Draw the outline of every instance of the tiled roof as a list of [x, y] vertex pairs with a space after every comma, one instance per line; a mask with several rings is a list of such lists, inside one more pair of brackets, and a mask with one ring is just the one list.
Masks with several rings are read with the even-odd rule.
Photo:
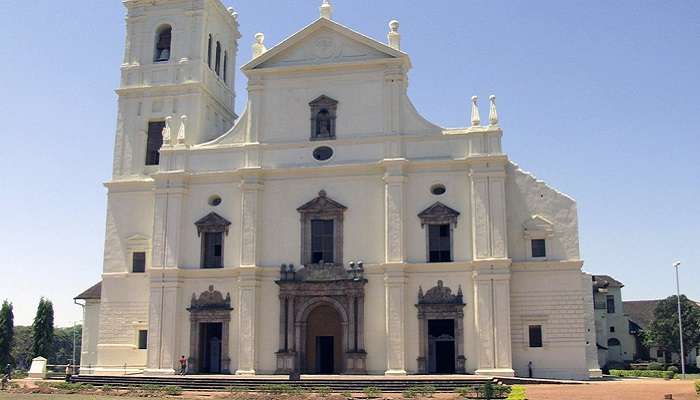
[[93, 299], [101, 299], [101, 290], [102, 282], [100, 281], [74, 298], [74, 299], [78, 300], [80, 299], [84, 300]]
[[611, 277], [607, 275], [593, 275], [593, 284], [594, 288], [609, 287], [620, 287], [620, 288], [624, 287], [624, 284]]

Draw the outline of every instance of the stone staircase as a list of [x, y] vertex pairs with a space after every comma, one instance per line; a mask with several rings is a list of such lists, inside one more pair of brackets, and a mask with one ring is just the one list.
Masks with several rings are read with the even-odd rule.
[[80, 375], [71, 377], [71, 382], [89, 384], [97, 386], [109, 385], [115, 388], [125, 388], [143, 385], [178, 386], [186, 390], [201, 391], [228, 391], [232, 388], [253, 391], [270, 388], [270, 385], [286, 385], [311, 391], [321, 388], [329, 388], [334, 392], [360, 392], [367, 387], [375, 387], [384, 392], [401, 392], [413, 386], [432, 385], [437, 392], [452, 392], [458, 388], [466, 386], [484, 384], [488, 382], [499, 383], [498, 379], [490, 377], [474, 376], [442, 376], [428, 377], [424, 376], [395, 378], [389, 377], [354, 376], [350, 378], [342, 375], [336, 378], [326, 377], [304, 377], [297, 381], [291, 381], [284, 376], [259, 378], [196, 376], [147, 376], [141, 375], [117, 376]]

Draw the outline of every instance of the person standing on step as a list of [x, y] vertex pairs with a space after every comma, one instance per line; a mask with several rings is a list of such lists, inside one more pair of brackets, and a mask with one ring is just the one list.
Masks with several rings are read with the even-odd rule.
[[184, 355], [181, 355], [181, 358], [179, 359], [180, 365], [180, 375], [184, 376], [185, 374], [186, 376], [187, 366], [187, 360]]

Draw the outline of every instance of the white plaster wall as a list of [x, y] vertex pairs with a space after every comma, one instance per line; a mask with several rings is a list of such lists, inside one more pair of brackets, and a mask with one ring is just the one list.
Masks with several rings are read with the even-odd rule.
[[[406, 235], [407, 261], [413, 263], [427, 263], [427, 244], [426, 227], [421, 227], [420, 220], [417, 215], [424, 210], [438, 201], [460, 212], [457, 225], [453, 230], [453, 261], [467, 261], [472, 259], [471, 244], [470, 187], [467, 172], [463, 171], [435, 170], [408, 174], [408, 182], [406, 186], [406, 219], [405, 223]], [[435, 196], [430, 191], [430, 187], [436, 184], [443, 184], [446, 189], [445, 194]]]
[[384, 237], [383, 222], [383, 207], [384, 185], [380, 176], [343, 176], [330, 179], [320, 177], [269, 179], [265, 181], [263, 190], [260, 264], [266, 266], [278, 266], [284, 263], [293, 263], [300, 266], [300, 217], [297, 208], [318, 196], [320, 190], [325, 190], [328, 197], [348, 207], [343, 220], [344, 247], [343, 251], [344, 263], [354, 260], [363, 260], [367, 265], [383, 262]]
[[[566, 268], [559, 268], [555, 265], [513, 266], [511, 285], [511, 325], [513, 368], [518, 376], [528, 376], [528, 362], [533, 361], [533, 376], [543, 378], [566, 378], [587, 379], [585, 320], [581, 288], [581, 276], [580, 265]], [[543, 348], [529, 348], [527, 329], [528, 325], [543, 325]]]
[[153, 193], [149, 191], [115, 192], [108, 194], [103, 271], [107, 273], [113, 273], [128, 272], [130, 265], [128, 246], [128, 238], [137, 235], [151, 237], [153, 229], [153, 204], [154, 200]]
[[577, 210], [575, 201], [571, 198], [540, 181], [530, 174], [523, 171], [513, 163], [509, 163], [506, 168], [507, 172], [506, 186], [508, 245], [509, 255], [515, 261], [527, 260], [527, 248], [530, 244], [524, 237], [523, 223], [534, 215], [540, 215], [553, 223], [554, 232], [552, 237], [547, 238], [547, 260], [579, 260], [579, 249]]
[[[183, 216], [180, 249], [181, 247], [179, 268], [192, 269], [199, 269], [201, 264], [201, 238], [197, 233], [195, 222], [210, 213], [214, 212], [227, 219], [231, 224], [228, 235], [224, 235], [224, 255], [223, 266], [228, 267], [240, 265], [240, 237], [239, 233], [240, 221], [240, 191], [237, 183], [230, 182], [228, 183], [191, 185], [187, 193], [186, 205], [183, 211]], [[218, 195], [223, 200], [219, 206], [210, 206], [207, 201], [211, 195]]]
[[84, 308], [81, 345], [80, 363], [81, 367], [87, 367], [97, 365], [97, 348], [99, 332], [100, 306], [100, 300], [86, 300]]

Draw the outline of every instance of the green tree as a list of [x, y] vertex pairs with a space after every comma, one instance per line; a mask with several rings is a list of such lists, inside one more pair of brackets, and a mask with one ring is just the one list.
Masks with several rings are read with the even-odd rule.
[[14, 359], [16, 367], [20, 369], [28, 369], [31, 363], [32, 355], [32, 326], [15, 326], [14, 331], [14, 345], [12, 351], [12, 358]]
[[[51, 364], [62, 365], [72, 363], [73, 349], [74, 327], [67, 327], [65, 328], [56, 328], [54, 332], [54, 350], [48, 358]], [[81, 342], [81, 325], [75, 325], [75, 358], [76, 364], [80, 364]]]
[[14, 340], [14, 324], [13, 305], [5, 299], [0, 310], [0, 366], [4, 371], [4, 366], [8, 364], [14, 364], [11, 353]]
[[[671, 296], [659, 302], [654, 313], [655, 319], [644, 333], [645, 342], [649, 346], [657, 346], [663, 349], [667, 352], [680, 353], [679, 327], [678, 323], [677, 302], [677, 296]], [[681, 307], [681, 316], [683, 324], [684, 360], [685, 360], [690, 350], [700, 345], [700, 306], [681, 295], [680, 297]]]
[[53, 305], [51, 301], [42, 297], [38, 306], [36, 315], [32, 327], [32, 352], [34, 357], [42, 356], [48, 359], [51, 355], [53, 350], [54, 326], [53, 327], [54, 319]]

